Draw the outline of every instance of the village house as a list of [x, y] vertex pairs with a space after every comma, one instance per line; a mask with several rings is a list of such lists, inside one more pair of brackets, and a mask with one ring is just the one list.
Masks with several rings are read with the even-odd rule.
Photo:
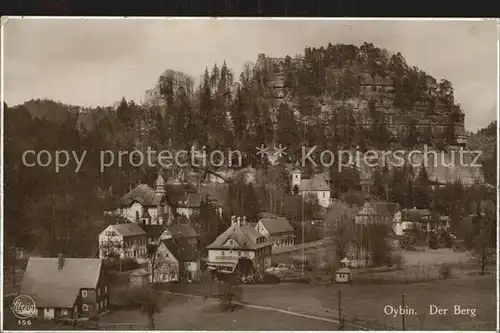
[[202, 198], [200, 194], [194, 193], [183, 192], [176, 195], [175, 199], [175, 209], [176, 215], [183, 216], [190, 218], [194, 214], [199, 212]]
[[329, 184], [329, 178], [327, 173], [323, 173], [315, 175], [313, 175], [311, 179], [302, 179], [302, 173], [299, 169], [295, 169], [292, 173], [292, 189], [297, 190], [300, 195], [306, 198], [311, 197], [317, 198], [319, 205], [326, 208], [332, 203], [331, 196], [331, 190]]
[[30, 258], [21, 283], [20, 294], [29, 296], [35, 301], [37, 318], [52, 319], [63, 317], [68, 319], [87, 318], [107, 310], [109, 305], [109, 281], [103, 264], [103, 260], [91, 258], [64, 258], [62, 254], [57, 258]]
[[174, 238], [182, 238], [186, 239], [188, 243], [196, 249], [199, 241], [199, 235], [194, 228], [189, 222], [182, 222], [178, 221], [170, 225], [164, 225], [160, 226], [156, 225], [147, 225], [142, 228], [147, 232], [148, 240], [148, 244], [154, 244], [159, 245], [161, 241]]
[[427, 209], [420, 209], [414, 208], [412, 209], [405, 209], [402, 211], [401, 226], [396, 232], [395, 230], [396, 235], [404, 235], [417, 229], [421, 231], [428, 232], [432, 230], [439, 229], [441, 225], [446, 226], [446, 221], [441, 219], [435, 214], [434, 214]]
[[142, 222], [145, 224], [162, 224], [167, 223], [172, 218], [173, 212], [169, 204], [163, 177], [159, 175], [155, 183], [155, 190], [146, 184], [140, 184], [123, 196], [120, 200], [120, 205], [115, 214], [125, 218], [131, 222], [138, 223]]
[[294, 230], [288, 221], [285, 217], [279, 217], [275, 218], [264, 218], [259, 220], [255, 227], [258, 232], [265, 236], [268, 241], [273, 243], [273, 248], [281, 248], [294, 245]]
[[164, 283], [176, 281], [191, 281], [197, 279], [200, 274], [200, 263], [197, 250], [192, 247], [185, 238], [172, 238], [170, 239], [162, 240], [159, 245], [156, 252], [155, 266], [153, 271], [155, 283]]
[[218, 212], [222, 218], [223, 209], [221, 208], [224, 207], [227, 201], [228, 191], [228, 186], [225, 184], [202, 184], [199, 188], [199, 192], [203, 197], [206, 202], [214, 206]]
[[365, 202], [365, 203], [359, 212], [355, 215], [355, 223], [359, 225], [381, 224], [385, 224], [390, 226], [394, 228], [394, 224], [401, 223], [401, 206], [397, 203], [375, 202]]
[[272, 242], [267, 241], [266, 237], [246, 223], [243, 222], [241, 218], [233, 216], [231, 219], [231, 225], [227, 230], [217, 237], [215, 241], [207, 247], [208, 253], [208, 260], [207, 265], [209, 269], [225, 273], [234, 273], [240, 259], [245, 258], [251, 260], [253, 264], [253, 268], [255, 272], [264, 273], [266, 269], [271, 266]]
[[126, 258], [131, 258], [141, 262], [145, 261], [147, 256], [147, 237], [146, 232], [134, 223], [126, 223], [120, 224], [110, 225], [99, 234], [99, 259], [119, 257], [123, 259]]

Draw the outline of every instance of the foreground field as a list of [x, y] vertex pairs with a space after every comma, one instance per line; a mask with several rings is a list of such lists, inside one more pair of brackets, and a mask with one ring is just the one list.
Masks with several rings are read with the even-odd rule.
[[[419, 330], [494, 330], [496, 326], [496, 301], [494, 276], [489, 276], [439, 281], [432, 283], [385, 285], [324, 285], [306, 284], [250, 285], [243, 288], [242, 299], [250, 303], [285, 309], [298, 312], [329, 316], [337, 316], [338, 306], [338, 290], [341, 290], [341, 307], [343, 315], [348, 319], [361, 325], [370, 326], [375, 329], [384, 327], [402, 329], [402, 316], [392, 316], [384, 314], [384, 309], [388, 304], [397, 309], [401, 302], [401, 294], [406, 294], [406, 305], [415, 310], [416, 315], [406, 315], [406, 329]], [[477, 309], [475, 317], [453, 315], [453, 309], [455, 305], [465, 308]], [[429, 314], [429, 305], [436, 305], [442, 308], [450, 309], [447, 315], [441, 316]]]
[[[268, 311], [244, 307], [237, 309], [232, 312], [221, 312], [218, 302], [211, 300], [204, 300], [200, 298], [191, 298], [179, 296], [167, 296], [168, 302], [155, 317], [155, 325], [157, 330], [336, 330], [338, 326], [334, 323], [330, 323], [318, 320], [303, 318], [272, 311]], [[120, 322], [135, 323], [146, 323], [148, 319], [137, 310], [129, 311], [117, 311], [103, 317], [100, 322], [107, 323], [116, 323]]]

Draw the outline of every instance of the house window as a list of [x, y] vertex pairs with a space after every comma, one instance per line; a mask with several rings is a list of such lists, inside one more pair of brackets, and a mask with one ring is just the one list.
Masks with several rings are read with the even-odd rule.
[[104, 306], [107, 307], [107, 299], [105, 299], [104, 302]]
[[107, 286], [105, 286], [105, 291], [103, 292], [107, 293], [108, 289], [107, 291]]
[[97, 291], [97, 295], [100, 296], [100, 288], [98, 288]]
[[222, 250], [221, 255], [223, 255], [224, 257], [225, 253], [224, 250], [223, 252]]
[[100, 305], [99, 307], [99, 303], [96, 303], [96, 310], [99, 311]]
[[238, 251], [238, 256], [241, 256], [241, 251]]
[[82, 292], [82, 297], [87, 297], [87, 292], [88, 291], [84, 290]]
[[100, 303], [100, 308], [102, 309], [104, 306], [104, 304], [102, 300]]
[[82, 307], [82, 311], [88, 311], [88, 305], [87, 304], [83, 304]]
[[61, 314], [64, 315], [68, 315], [68, 310], [66, 309], [62, 309]]

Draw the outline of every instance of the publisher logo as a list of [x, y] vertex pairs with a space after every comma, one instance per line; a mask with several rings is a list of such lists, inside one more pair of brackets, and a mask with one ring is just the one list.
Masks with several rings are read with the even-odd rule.
[[30, 296], [24, 295], [18, 295], [14, 300], [11, 309], [14, 315], [19, 319], [27, 319], [34, 316], [36, 311], [36, 305], [34, 300]]

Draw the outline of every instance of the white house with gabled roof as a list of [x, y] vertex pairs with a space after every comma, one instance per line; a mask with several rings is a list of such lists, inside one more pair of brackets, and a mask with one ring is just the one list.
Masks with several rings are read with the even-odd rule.
[[328, 207], [332, 203], [331, 196], [331, 191], [329, 183], [330, 179], [328, 173], [322, 173], [314, 175], [309, 179], [302, 179], [302, 171], [296, 168], [292, 173], [292, 189], [297, 192], [303, 197], [311, 197], [317, 198], [319, 204], [323, 207]]
[[227, 230], [217, 237], [215, 241], [207, 247], [208, 253], [208, 268], [214, 270], [225, 273], [230, 273], [234, 272], [240, 259], [244, 258], [252, 261], [254, 270], [262, 273], [271, 266], [272, 243], [267, 240], [265, 236], [260, 233], [243, 218], [233, 216], [231, 219], [232, 224]]
[[121, 224], [110, 225], [103, 230], [99, 235], [99, 255], [100, 259], [118, 257], [123, 258], [131, 258], [136, 260], [139, 262], [145, 262], [147, 257], [147, 244], [148, 242], [146, 232], [138, 225], [134, 223], [125, 223]]

